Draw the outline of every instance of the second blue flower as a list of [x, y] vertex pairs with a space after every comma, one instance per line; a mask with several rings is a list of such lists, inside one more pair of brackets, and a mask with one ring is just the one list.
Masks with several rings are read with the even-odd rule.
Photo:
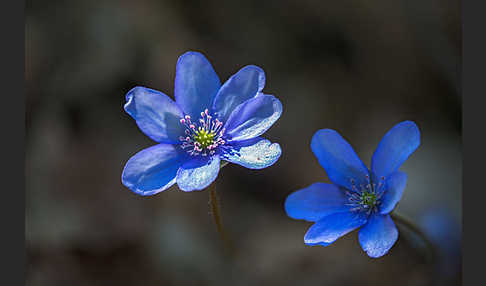
[[420, 133], [416, 124], [410, 121], [405, 121], [396, 125], [384, 136], [373, 155], [370, 171], [364, 164], [354, 151], [350, 144], [335, 131], [330, 129], [323, 129], [316, 132], [311, 141], [311, 148], [319, 162], [326, 171], [333, 184], [315, 183], [288, 196], [285, 203], [285, 209], [289, 217], [315, 222], [305, 235], [304, 240], [306, 244], [326, 246], [330, 245], [340, 237], [360, 227], [359, 236], [359, 241], [362, 248], [370, 257], [380, 257], [387, 253], [397, 240], [398, 236], [398, 231], [389, 213], [393, 210], [401, 198], [407, 179], [407, 174], [398, 170], [406, 160], [418, 147], [420, 143]]

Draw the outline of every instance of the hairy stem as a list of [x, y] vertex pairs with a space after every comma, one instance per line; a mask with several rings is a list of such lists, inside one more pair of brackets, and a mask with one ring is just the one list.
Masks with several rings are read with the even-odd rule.
[[222, 223], [222, 220], [220, 212], [219, 200], [216, 191], [214, 187], [210, 188], [209, 195], [209, 199], [210, 211], [212, 215], [218, 231], [224, 240], [224, 231]]
[[210, 188], [209, 193], [209, 203], [210, 211], [211, 213], [217, 228], [218, 233], [219, 233], [225, 247], [225, 251], [229, 254], [233, 253], [232, 252], [231, 244], [229, 239], [225, 231], [223, 226], [221, 213], [219, 199], [216, 190], [214, 186]]
[[424, 243], [426, 247], [428, 252], [427, 257], [428, 262], [433, 265], [435, 261], [437, 253], [436, 249], [434, 245], [427, 237], [423, 231], [412, 222], [408, 219], [400, 215], [392, 212], [391, 216], [393, 220], [399, 223], [407, 228], [411, 231], [415, 233]]

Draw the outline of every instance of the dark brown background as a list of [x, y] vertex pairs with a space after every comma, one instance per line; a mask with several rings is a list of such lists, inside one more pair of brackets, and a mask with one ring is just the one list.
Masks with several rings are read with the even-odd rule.
[[[441, 210], [451, 217], [450, 228], [461, 220], [462, 179], [460, 66], [461, 60], [460, 2], [449, 0], [241, 1], [237, 4], [220, 1], [56, 1], [30, 1], [26, 5], [26, 213], [27, 285], [391, 285], [427, 285], [432, 280], [439, 285], [460, 285], [460, 246], [452, 243], [445, 247], [455, 254], [439, 260], [448, 264], [432, 276], [421, 253], [404, 231], [388, 255], [372, 261], [360, 248], [355, 231], [326, 248], [304, 246], [303, 237], [310, 223], [292, 220], [284, 213], [283, 202], [289, 193], [317, 181], [329, 181], [308, 147], [314, 131], [323, 128], [335, 129], [347, 138], [367, 165], [378, 142], [387, 130], [402, 120], [414, 120], [422, 131], [422, 145], [401, 169], [409, 174], [408, 185], [397, 211], [419, 222], [429, 210]], [[134, 122], [123, 110], [124, 94], [135, 85], [144, 85], [173, 96], [175, 66], [178, 56], [189, 50], [201, 51], [206, 55], [223, 81], [245, 65], [256, 64], [265, 70], [267, 77], [265, 92], [276, 95], [283, 103], [284, 111], [279, 121], [267, 132], [266, 137], [281, 144], [283, 153], [279, 161], [268, 169], [251, 171], [236, 165], [225, 166], [213, 186], [220, 193], [224, 223], [233, 241], [235, 252], [232, 258], [225, 257], [216, 229], [208, 213], [208, 192], [183, 193], [174, 187], [153, 197], [140, 197], [130, 192], [120, 182], [121, 171], [128, 158], [138, 151], [154, 144], [140, 132]]]

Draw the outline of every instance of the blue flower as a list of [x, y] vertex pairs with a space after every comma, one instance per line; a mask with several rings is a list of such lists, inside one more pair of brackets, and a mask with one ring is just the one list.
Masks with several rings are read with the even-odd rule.
[[278, 99], [273, 96], [262, 93], [265, 83], [265, 75], [262, 69], [254, 65], [245, 66], [222, 85], [212, 66], [202, 54], [195, 52], [188, 52], [179, 57], [176, 68], [175, 89], [175, 102], [162, 92], [143, 87], [135, 87], [126, 94], [125, 111], [134, 118], [140, 130], [159, 144], [138, 152], [128, 160], [122, 174], [122, 183], [136, 193], [142, 195], [152, 195], [165, 190], [177, 182], [180, 189], [184, 191], [202, 190], [211, 184], [217, 177], [222, 161], [235, 163], [250, 169], [261, 169], [271, 165], [277, 161], [281, 153], [280, 145], [259, 137], [276, 122], [282, 111], [282, 105]]
[[304, 238], [305, 244], [327, 246], [342, 236], [360, 227], [359, 236], [359, 241], [362, 248], [370, 257], [381, 257], [393, 246], [398, 237], [398, 231], [389, 214], [394, 208], [400, 199], [406, 184], [407, 174], [397, 170], [418, 147], [420, 143], [420, 133], [415, 123], [407, 120], [394, 126], [382, 139], [373, 155], [370, 172], [351, 147], [336, 131], [328, 129], [319, 130], [314, 135], [311, 142], [311, 148], [321, 165], [326, 171], [333, 184], [315, 183], [288, 196], [285, 203], [285, 209], [289, 217], [315, 222], [306, 233]]

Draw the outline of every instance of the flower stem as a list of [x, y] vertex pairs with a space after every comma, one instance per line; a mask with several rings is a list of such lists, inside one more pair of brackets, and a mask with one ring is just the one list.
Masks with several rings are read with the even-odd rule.
[[213, 187], [209, 189], [209, 201], [210, 213], [211, 213], [217, 228], [217, 230], [220, 235], [221, 239], [223, 242], [227, 253], [231, 254], [232, 250], [231, 246], [230, 241], [225, 231], [223, 226], [221, 213], [219, 199], [216, 190], [213, 185]]
[[218, 231], [224, 240], [224, 231], [222, 223], [222, 220], [220, 212], [219, 200], [216, 191], [214, 187], [210, 188], [209, 195], [209, 199], [210, 211], [212, 215]]
[[401, 215], [395, 213], [391, 213], [391, 218], [392, 216], [393, 220], [401, 224], [417, 235], [424, 243], [428, 251], [427, 257], [426, 257], [428, 261], [431, 265], [434, 265], [436, 258], [437, 254], [438, 254], [436, 249], [433, 243], [429, 240], [425, 234], [421, 229], [408, 219], [404, 217]]

